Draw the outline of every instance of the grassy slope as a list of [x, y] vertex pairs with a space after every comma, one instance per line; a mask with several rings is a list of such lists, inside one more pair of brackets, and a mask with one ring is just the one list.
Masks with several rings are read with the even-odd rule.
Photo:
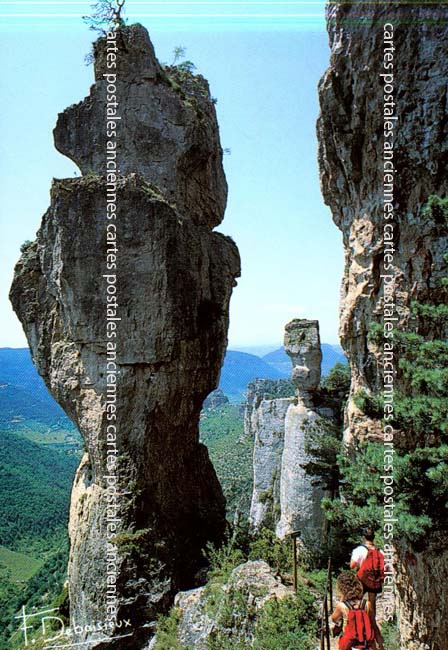
[[28, 581], [38, 570], [42, 565], [41, 561], [32, 556], [10, 550], [4, 546], [0, 546], [0, 569], [3, 569], [3, 572], [9, 574], [11, 581], [20, 583]]

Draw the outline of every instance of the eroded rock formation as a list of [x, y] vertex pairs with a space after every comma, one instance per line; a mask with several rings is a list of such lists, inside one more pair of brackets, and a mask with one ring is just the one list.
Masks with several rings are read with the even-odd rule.
[[203, 409], [208, 410], [213, 410], [229, 403], [229, 399], [220, 388], [218, 388], [208, 395], [206, 399], [203, 404]]
[[294, 531], [318, 534], [324, 521], [320, 505], [324, 492], [317, 486], [313, 485], [312, 479], [306, 472], [304, 467], [311, 459], [307, 444], [312, 437], [324, 434], [329, 421], [334, 417], [334, 411], [321, 401], [318, 390], [320, 380], [322, 356], [320, 342], [318, 321], [301, 319], [295, 319], [286, 325], [284, 342], [285, 350], [290, 357], [293, 365], [291, 380], [297, 389], [295, 401], [289, 405], [285, 419], [284, 447], [281, 464], [280, 497], [281, 516], [276, 528], [277, 535], [282, 538]]
[[257, 380], [248, 385], [245, 415], [245, 434], [254, 439], [254, 453], [253, 458], [254, 480], [250, 514], [250, 524], [253, 532], [265, 527], [275, 530], [277, 535], [281, 538], [299, 529], [304, 538], [321, 536], [323, 520], [321, 502], [324, 492], [306, 471], [306, 466], [314, 460], [311, 450], [321, 436], [325, 436], [336, 423], [341, 397], [331, 395], [319, 388], [322, 356], [318, 321], [295, 319], [286, 325], [284, 344], [292, 363], [291, 380]]
[[[116, 74], [120, 115], [123, 121], [123, 127], [117, 140], [117, 154], [122, 175], [138, 172], [156, 186], [166, 200], [175, 204], [179, 212], [186, 215], [195, 223], [215, 227], [222, 221], [227, 199], [227, 186], [222, 165], [222, 153], [215, 110], [212, 106], [208, 83], [202, 76], [180, 72], [175, 66], [162, 68], [155, 56], [154, 49], [145, 29], [136, 24], [117, 33], [117, 45], [120, 49], [117, 59]], [[95, 82], [88, 96], [81, 102], [68, 108], [59, 117], [54, 131], [55, 147], [76, 163], [84, 175], [90, 172], [105, 173], [104, 151], [106, 146], [107, 130], [97, 128], [105, 120], [104, 103], [111, 70], [107, 66], [107, 39], [100, 39], [94, 44], [95, 66]]]
[[275, 528], [280, 516], [280, 487], [281, 461], [284, 447], [285, 421], [286, 413], [292, 401], [291, 392], [292, 387], [289, 381], [285, 380], [258, 379], [248, 385], [245, 412], [245, 435], [254, 441], [253, 465], [254, 473], [254, 480], [249, 520], [252, 530], [256, 531], [264, 527]]
[[[198, 422], [203, 400], [217, 385], [227, 338], [229, 298], [239, 272], [239, 256], [234, 242], [211, 229], [222, 220], [227, 191], [214, 106], [204, 78], [160, 68], [145, 28], [134, 24], [118, 31], [117, 91], [122, 121], [117, 137], [120, 174], [117, 184], [116, 244], [117, 248], [116, 293], [118, 297], [115, 358], [110, 349], [106, 326], [106, 264], [105, 93], [105, 38], [95, 44], [95, 83], [88, 97], [59, 116], [54, 138], [58, 149], [73, 159], [84, 173], [84, 177], [53, 181], [50, 204], [34, 243], [24, 252], [16, 268], [10, 297], [27, 335], [33, 359], [53, 395], [77, 425], [85, 441], [86, 453], [76, 475], [70, 514], [70, 539], [69, 587], [72, 625], [84, 627], [99, 621], [130, 619], [131, 630], [112, 627], [102, 634], [90, 631], [77, 632], [73, 642], [90, 641], [89, 648], [143, 648], [151, 634], [150, 622], [170, 605], [176, 591], [194, 586], [194, 576], [201, 562], [201, 550], [207, 540], [221, 540], [225, 525], [225, 500], [205, 448], [198, 440]], [[111, 502], [108, 423], [116, 424], [116, 463], [117, 523], [113, 536], [108, 525]], [[115, 618], [107, 608], [107, 540], [113, 544], [117, 611]], [[107, 390], [116, 382], [116, 420], [106, 406]], [[107, 639], [125, 632], [130, 635], [113, 642]], [[115, 380], [109, 371], [115, 367]]]
[[[345, 441], [349, 442], [356, 438], [381, 438], [381, 423], [363, 414], [352, 401], [357, 391], [381, 392], [383, 381], [378, 348], [368, 336], [370, 322], [380, 322], [384, 299], [383, 256], [385, 245], [383, 225], [383, 79], [384, 25], [388, 23], [393, 34], [393, 63], [394, 112], [398, 117], [394, 135], [394, 167], [395, 171], [393, 263], [390, 270], [397, 320], [395, 328], [413, 327], [410, 317], [411, 300], [424, 301], [429, 295], [437, 301], [437, 288], [446, 272], [443, 256], [448, 244], [446, 226], [434, 222], [423, 210], [430, 195], [446, 196], [448, 189], [447, 77], [448, 31], [445, 8], [436, 4], [418, 3], [411, 8], [388, 2], [367, 7], [362, 3], [332, 5], [328, 11], [331, 57], [330, 66], [319, 85], [321, 113], [318, 123], [319, 159], [323, 197], [332, 210], [333, 219], [342, 232], [346, 256], [346, 270], [343, 278], [340, 329], [342, 344], [350, 363], [352, 375], [351, 395], [346, 413]], [[426, 551], [415, 552], [406, 542], [397, 540], [397, 564], [401, 647], [407, 650], [444, 650], [448, 636], [448, 563], [447, 542], [428, 536]], [[412, 444], [405, 432], [400, 444]]]

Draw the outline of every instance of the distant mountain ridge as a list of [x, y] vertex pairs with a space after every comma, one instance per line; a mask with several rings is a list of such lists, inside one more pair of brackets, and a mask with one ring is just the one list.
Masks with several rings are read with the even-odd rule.
[[[325, 343], [321, 343], [322, 355], [322, 376], [326, 376], [337, 362], [344, 364], [348, 363], [340, 345], [332, 345]], [[289, 378], [292, 370], [291, 360], [282, 347], [263, 356], [262, 359], [281, 373], [283, 378]]]
[[[37, 420], [50, 425], [64, 421], [66, 425], [71, 424], [64, 412], [50, 394], [32, 362], [28, 348], [0, 348], [0, 424], [9, 425], [17, 418]], [[282, 347], [261, 357], [244, 352], [227, 350], [221, 373], [219, 387], [232, 402], [242, 401], [249, 382], [255, 379], [281, 379], [290, 377], [292, 366], [289, 358]], [[322, 343], [323, 356], [322, 374], [326, 375], [337, 362], [347, 363], [341, 347]]]
[[247, 384], [255, 378], [278, 379], [284, 377], [279, 370], [259, 357], [248, 353], [235, 351], [231, 350], [227, 350], [220, 378], [219, 386], [231, 401], [241, 400], [247, 388]]

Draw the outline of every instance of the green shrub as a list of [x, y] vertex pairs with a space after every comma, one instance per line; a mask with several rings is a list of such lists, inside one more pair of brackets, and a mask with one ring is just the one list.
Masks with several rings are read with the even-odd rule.
[[382, 520], [383, 512], [382, 508], [383, 486], [378, 477], [382, 475], [384, 453], [382, 445], [377, 443], [360, 443], [352, 456], [348, 456], [345, 452], [341, 452], [338, 459], [341, 475], [341, 492], [344, 500], [324, 498], [322, 505], [332, 526], [339, 529], [348, 542], [355, 543], [359, 541], [359, 530], [365, 526]]
[[317, 614], [315, 606], [315, 598], [311, 591], [300, 585], [296, 596], [287, 597], [279, 601], [275, 600], [268, 601], [259, 616], [255, 631], [254, 650], [311, 650], [315, 650], [317, 643]]
[[328, 391], [330, 393], [342, 393], [343, 395], [347, 395], [350, 388], [350, 382], [351, 378], [350, 371], [350, 367], [346, 364], [338, 362], [330, 371], [328, 375], [321, 380], [321, 387]]
[[423, 216], [432, 220], [439, 225], [443, 225], [448, 224], [448, 198], [443, 199], [436, 195], [430, 195], [426, 204], [422, 211]]
[[168, 615], [163, 617], [163, 616], [158, 619], [157, 630], [157, 640], [155, 646], [155, 650], [182, 650], [182, 646], [177, 638], [178, 626], [182, 616], [181, 611], [177, 608], [172, 608]]
[[381, 627], [381, 632], [383, 637], [384, 645], [387, 650], [401, 650], [400, 640], [399, 637], [399, 633], [396, 622], [389, 623], [384, 623]]
[[23, 253], [30, 248], [31, 245], [32, 247], [33, 242], [29, 240], [25, 240], [21, 246], [20, 247], [20, 252]]
[[[249, 647], [259, 650], [315, 650], [318, 618], [314, 594], [303, 585], [299, 585], [297, 595], [291, 595], [279, 601], [275, 599], [268, 601], [262, 609], [257, 612], [255, 608], [248, 599], [248, 594], [240, 590], [230, 588], [225, 591], [221, 590], [218, 609], [213, 613], [217, 618], [218, 627], [211, 635], [207, 642], [207, 650], [242, 650]], [[252, 644], [248, 640], [251, 634], [250, 629], [254, 629], [254, 639]], [[212, 612], [208, 611], [211, 617]]]
[[146, 528], [133, 531], [123, 531], [114, 536], [111, 541], [120, 551], [122, 553], [134, 553], [138, 554], [140, 552], [142, 543], [147, 540], [151, 533], [151, 529]]
[[264, 527], [251, 542], [248, 555], [248, 560], [263, 560], [269, 564], [280, 575], [284, 575], [292, 571], [292, 558], [291, 541], [287, 539], [282, 540], [278, 539], [273, 531]]
[[311, 584], [312, 588], [320, 592], [323, 596], [325, 593], [327, 582], [327, 569], [317, 569], [310, 571], [306, 571], [300, 570], [301, 576], [307, 580]]
[[246, 560], [246, 558], [242, 550], [235, 547], [232, 539], [220, 547], [216, 547], [209, 542], [206, 547], [205, 556], [209, 562], [210, 566], [208, 577], [209, 581], [222, 584], [227, 580], [234, 568], [235, 568]]
[[267, 502], [272, 501], [273, 497], [273, 491], [272, 487], [267, 490], [259, 494], [259, 501], [262, 505], [263, 504]]

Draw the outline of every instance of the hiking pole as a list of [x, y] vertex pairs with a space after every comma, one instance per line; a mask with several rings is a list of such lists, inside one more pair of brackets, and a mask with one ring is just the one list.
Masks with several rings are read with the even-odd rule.
[[[323, 606], [323, 622], [325, 622], [325, 637], [327, 648], [327, 650], [330, 650], [330, 637], [328, 605], [328, 595], [330, 595], [330, 605], [332, 609], [332, 589], [331, 566], [331, 558], [329, 558], [328, 563], [327, 578], [325, 590], [325, 594]], [[322, 625], [321, 640], [321, 645], [323, 649], [323, 627]]]
[[298, 581], [297, 580], [297, 538], [301, 535], [300, 531], [293, 531], [290, 535], [292, 539], [293, 557], [293, 582], [294, 590], [297, 594]]
[[328, 623], [327, 595], [328, 585], [328, 574], [327, 577], [327, 582], [326, 580], [324, 599], [322, 605], [321, 631], [320, 632], [320, 650], [325, 650], [325, 632], [324, 628]]
[[328, 609], [327, 594], [325, 595], [324, 606], [325, 628], [325, 633], [327, 648], [327, 650], [331, 650], [330, 643], [330, 633], [328, 615]]
[[324, 608], [323, 606], [322, 613], [321, 625], [320, 644], [320, 650], [325, 650], [325, 646], [324, 627]]
[[328, 611], [327, 592], [324, 598], [323, 604], [321, 625], [320, 646], [320, 650], [325, 650], [325, 645], [327, 650], [331, 650], [330, 641], [330, 633], [328, 617]]
[[333, 598], [332, 577], [332, 571], [331, 558], [329, 558], [328, 563], [328, 568], [329, 586], [330, 606], [331, 612], [333, 609]]

